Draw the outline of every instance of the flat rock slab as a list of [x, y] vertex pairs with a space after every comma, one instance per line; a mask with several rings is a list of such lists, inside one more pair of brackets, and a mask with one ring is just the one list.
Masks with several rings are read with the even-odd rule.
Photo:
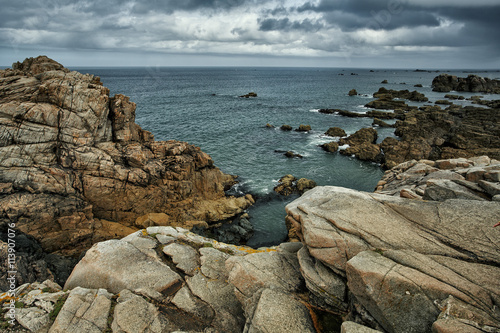
[[65, 285], [65, 289], [71, 289], [77, 286], [94, 289], [102, 288], [114, 293], [119, 293], [121, 290], [128, 289], [133, 291], [139, 289], [151, 289], [166, 295], [170, 295], [179, 289], [183, 279], [169, 267], [158, 259], [153, 258], [147, 255], [133, 245], [125, 241], [115, 240], [110, 240], [104, 242], [98, 243], [88, 250], [85, 256], [77, 265], [68, 279]]

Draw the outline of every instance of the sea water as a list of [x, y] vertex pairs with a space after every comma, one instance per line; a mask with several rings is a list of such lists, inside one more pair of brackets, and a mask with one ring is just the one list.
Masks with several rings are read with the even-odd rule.
[[[408, 70], [382, 70], [323, 68], [243, 68], [144, 67], [140, 68], [71, 68], [81, 72], [98, 75], [105, 86], [111, 89], [111, 95], [120, 93], [128, 96], [137, 104], [136, 121], [142, 128], [153, 133], [156, 140], [176, 140], [185, 141], [198, 146], [212, 157], [216, 165], [224, 172], [238, 176], [239, 183], [231, 193], [252, 193], [257, 199], [257, 203], [248, 210], [256, 232], [247, 244], [254, 247], [274, 245], [285, 239], [287, 234], [285, 223], [285, 205], [298, 196], [282, 197], [274, 194], [273, 189], [280, 177], [289, 174], [314, 180], [319, 185], [333, 185], [371, 192], [383, 174], [382, 168], [375, 163], [359, 161], [353, 157], [323, 151], [318, 145], [339, 139], [323, 135], [332, 126], [342, 127], [349, 135], [364, 127], [372, 127], [372, 118], [351, 118], [317, 112], [322, 108], [336, 108], [363, 113], [368, 110], [364, 105], [373, 99], [372, 94], [382, 86], [388, 89], [401, 89], [418, 90], [431, 99], [428, 103], [408, 103], [414, 105], [432, 104], [436, 99], [443, 99], [444, 94], [431, 92], [431, 81], [439, 73]], [[295, 129], [301, 124], [310, 125], [313, 130], [307, 133], [293, 131], [287, 132], [278, 129], [282, 124], [290, 125]], [[380, 141], [394, 133], [394, 129], [376, 127]], [[283, 155], [287, 150], [300, 154], [304, 158], [288, 158]], [[497, 71], [478, 74], [493, 78], [500, 76]], [[253, 91], [258, 96], [254, 98], [238, 97]], [[355, 88], [358, 96], [348, 96], [349, 90]], [[470, 74], [461, 71], [449, 73], [461, 76]], [[422, 84], [422, 88], [414, 88], [414, 84]], [[271, 124], [276, 128], [268, 128], [265, 124]], [[471, 93], [459, 93], [468, 97]], [[386, 79], [389, 84], [380, 84]]]

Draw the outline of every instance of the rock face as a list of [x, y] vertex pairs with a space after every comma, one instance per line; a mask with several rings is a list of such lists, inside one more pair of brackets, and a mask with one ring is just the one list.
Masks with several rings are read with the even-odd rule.
[[433, 79], [432, 84], [433, 91], [442, 92], [459, 91], [492, 93], [496, 94], [500, 93], [500, 81], [487, 78], [480, 77], [476, 75], [470, 75], [466, 78], [462, 78], [455, 76], [447, 74], [441, 74]]
[[182, 142], [172, 141], [162, 142], [154, 141], [153, 135], [135, 124], [135, 105], [124, 95], [109, 96], [109, 89], [103, 86], [98, 77], [71, 72], [53, 60], [43, 56], [15, 64], [12, 68], [0, 72], [0, 224], [15, 223], [18, 231], [34, 236], [46, 251], [67, 254], [76, 254], [98, 240], [121, 237], [137, 229], [134, 225], [135, 219], [147, 213], [166, 213], [169, 221], [203, 220], [210, 222], [225, 219], [243, 211], [251, 203], [245, 198], [226, 197], [224, 192], [234, 181], [234, 177], [223, 173], [213, 165], [212, 159], [198, 148]]
[[[295, 226], [304, 245], [300, 258], [301, 268], [310, 291], [318, 299], [325, 301], [323, 305], [345, 312], [355, 321], [364, 322], [373, 328], [390, 332], [430, 332], [432, 326], [439, 332], [449, 332], [444, 328], [464, 325], [485, 332], [500, 331], [500, 313], [497, 305], [500, 300], [499, 231], [492, 228], [500, 215], [500, 205], [496, 202], [475, 200], [453, 199], [442, 201], [419, 201], [379, 194], [365, 193], [338, 187], [315, 187], [287, 206], [287, 219]], [[450, 298], [456, 311], [450, 311]]]

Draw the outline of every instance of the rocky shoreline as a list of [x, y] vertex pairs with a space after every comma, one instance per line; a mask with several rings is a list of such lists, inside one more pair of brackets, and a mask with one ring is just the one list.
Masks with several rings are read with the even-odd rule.
[[[385, 140], [378, 145], [376, 129], [363, 129], [337, 143], [350, 146], [341, 153], [383, 163], [388, 169], [373, 194], [334, 186], [316, 186], [313, 181], [286, 175], [276, 187], [276, 192], [303, 194], [286, 207], [286, 222], [292, 242], [256, 249], [221, 242], [190, 232], [219, 224], [227, 218], [234, 219], [222, 236], [237, 242], [248, 224], [243, 210], [254, 202], [252, 196], [230, 197], [223, 191], [235, 181], [235, 177], [223, 174], [199, 148], [178, 141], [158, 142], [135, 123], [135, 105], [122, 95], [110, 96], [97, 77], [72, 72], [45, 56], [15, 64], [12, 70], [0, 71], [0, 224], [2, 228], [1, 257], [9, 257], [8, 228], [15, 224], [18, 247], [16, 286], [10, 290], [8, 261], [0, 264], [2, 316], [0, 323], [5, 332], [392, 332], [500, 332], [500, 228], [494, 228], [500, 214], [500, 177], [498, 108], [408, 107], [393, 98], [425, 98], [411, 91], [379, 91], [379, 102], [403, 106], [393, 112], [373, 111], [376, 115], [397, 118], [395, 127], [400, 140]], [[331, 128], [330, 135], [345, 134], [339, 128]], [[335, 152], [339, 145], [324, 147]], [[87, 250], [81, 258], [73, 258], [83, 250]]]

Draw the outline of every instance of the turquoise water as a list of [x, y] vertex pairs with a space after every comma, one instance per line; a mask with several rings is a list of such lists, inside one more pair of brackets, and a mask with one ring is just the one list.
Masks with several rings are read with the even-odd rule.
[[[137, 105], [136, 122], [155, 135], [156, 140], [182, 140], [198, 146], [212, 157], [218, 167], [226, 173], [238, 175], [240, 183], [233, 191], [251, 193], [259, 200], [249, 211], [256, 232], [248, 244], [252, 246], [272, 245], [278, 243], [286, 237], [285, 214], [284, 206], [296, 197], [279, 197], [273, 194], [273, 188], [280, 177], [287, 174], [312, 179], [319, 185], [335, 185], [371, 192], [383, 174], [383, 170], [374, 163], [362, 162], [350, 157], [325, 152], [317, 146], [333, 139], [322, 134], [330, 127], [339, 126], [350, 135], [362, 127], [371, 127], [372, 118], [348, 118], [336, 115], [322, 114], [316, 111], [321, 108], [339, 108], [357, 112], [366, 112], [364, 105], [373, 99], [372, 94], [382, 86], [381, 81], [387, 79], [390, 84], [382, 85], [389, 89], [400, 89], [419, 90], [432, 100], [442, 99], [444, 94], [431, 92], [430, 84], [437, 73], [391, 70], [370, 71], [365, 69], [271, 68], [80, 68], [75, 70], [100, 76], [104, 85], [110, 88], [112, 95], [119, 93], [129, 96]], [[288, 124], [295, 128], [302, 124], [311, 125], [312, 131], [308, 133], [280, 131], [279, 126]], [[303, 159], [287, 159], [280, 151], [291, 150], [304, 156]], [[393, 129], [377, 128], [380, 140], [393, 134]], [[242, 98], [237, 96], [256, 91], [258, 98]], [[354, 87], [361, 96], [348, 97], [347, 92]], [[479, 73], [483, 76], [498, 77], [500, 73]], [[267, 123], [274, 125], [274, 129], [265, 128]], [[416, 83], [422, 84], [423, 88], [413, 88]], [[425, 103], [411, 103], [418, 106]], [[460, 76], [468, 75], [459, 71]]]

